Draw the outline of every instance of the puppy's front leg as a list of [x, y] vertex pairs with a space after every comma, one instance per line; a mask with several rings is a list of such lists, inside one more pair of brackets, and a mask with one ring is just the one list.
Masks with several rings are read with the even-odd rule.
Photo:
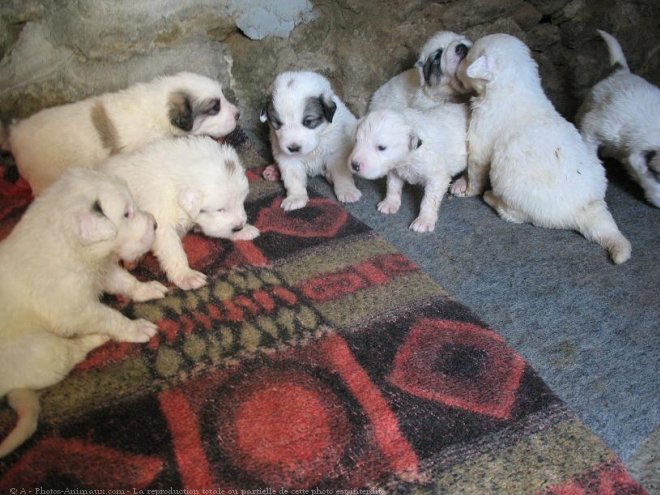
[[424, 195], [421, 203], [419, 216], [410, 224], [410, 229], [417, 232], [433, 232], [437, 221], [439, 208], [445, 192], [447, 191], [451, 178], [449, 175], [442, 175], [438, 177], [435, 177], [425, 185]]
[[87, 305], [81, 314], [77, 314], [75, 321], [68, 326], [74, 334], [80, 336], [94, 334], [105, 334], [117, 341], [126, 342], [147, 342], [157, 333], [157, 326], [153, 323], [144, 319], [132, 320], [128, 318], [116, 310], [96, 301]]
[[339, 201], [345, 203], [351, 203], [356, 202], [361, 198], [362, 194], [359, 189], [355, 186], [353, 174], [348, 167], [347, 158], [340, 154], [329, 157], [327, 164], [327, 171], [334, 186], [334, 191]]
[[307, 191], [307, 174], [304, 166], [299, 160], [280, 160], [278, 164], [284, 185], [287, 192], [287, 196], [282, 202], [281, 206], [284, 210], [289, 211], [299, 209], [305, 206], [309, 199]]
[[160, 226], [156, 232], [156, 238], [153, 246], [153, 250], [168, 278], [171, 281], [183, 290], [188, 290], [200, 288], [206, 284], [206, 275], [190, 268], [187, 257], [178, 234], [175, 229], [169, 226]]
[[395, 213], [399, 210], [401, 203], [402, 187], [403, 189], [404, 182], [401, 178], [392, 172], [389, 172], [387, 176], [387, 190], [385, 199], [377, 204], [377, 209], [382, 213], [387, 214], [391, 214]]
[[146, 282], [141, 282], [128, 272], [115, 263], [112, 263], [104, 280], [104, 291], [110, 294], [123, 294], [135, 301], [140, 302], [164, 297], [168, 289], [163, 285], [157, 281]]

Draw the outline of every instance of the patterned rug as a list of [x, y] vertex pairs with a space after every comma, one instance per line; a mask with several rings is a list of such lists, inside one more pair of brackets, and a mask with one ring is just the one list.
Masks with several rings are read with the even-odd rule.
[[[263, 234], [253, 241], [233, 243], [192, 234], [183, 240], [192, 267], [209, 275], [209, 285], [192, 293], [173, 289], [164, 300], [138, 304], [114, 297], [105, 301], [130, 316], [156, 321], [161, 332], [146, 345], [111, 343], [93, 352], [65, 381], [41, 393], [42, 412], [36, 436], [0, 463], [0, 493], [75, 493], [113, 493], [304, 494], [524, 494], [569, 495], [646, 493], [629, 475], [618, 458], [548, 388], [531, 367], [502, 338], [369, 228], [350, 216], [336, 201], [313, 196], [307, 208], [287, 214], [279, 207], [284, 194], [280, 185], [259, 179], [264, 164], [243, 136], [231, 141], [240, 149], [251, 183], [247, 215]], [[0, 181], [0, 239], [6, 236], [31, 200], [29, 188], [13, 176]], [[134, 272], [139, 278], [165, 281], [154, 258], [148, 256]], [[0, 438], [14, 426], [15, 416], [4, 402], [0, 406]]]

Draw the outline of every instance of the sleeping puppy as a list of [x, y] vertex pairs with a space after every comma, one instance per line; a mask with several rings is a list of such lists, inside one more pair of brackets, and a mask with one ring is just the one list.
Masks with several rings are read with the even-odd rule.
[[607, 249], [613, 261], [618, 264], [630, 259], [631, 245], [619, 230], [608, 209], [604, 199], [607, 183], [604, 170], [596, 154], [586, 146], [576, 128], [560, 116], [543, 92], [537, 66], [525, 44], [515, 37], [504, 34], [493, 34], [476, 41], [457, 73], [465, 85], [473, 88], [476, 94], [471, 103], [472, 110], [468, 130], [468, 157], [467, 182], [462, 177], [452, 185], [452, 194], [470, 196], [482, 193], [489, 178], [492, 189], [484, 193], [484, 199], [505, 220], [517, 223], [528, 222], [540, 227], [574, 229]]
[[398, 212], [401, 202], [401, 193], [404, 182], [424, 185], [424, 192], [419, 215], [409, 227], [416, 232], [428, 232], [434, 230], [440, 204], [453, 176], [463, 171], [466, 166], [466, 151], [465, 136], [467, 117], [466, 105], [447, 103], [425, 111], [409, 109], [398, 112], [391, 110], [379, 110], [369, 113], [358, 124], [355, 146], [349, 158], [350, 166], [355, 173], [366, 179], [375, 179], [387, 175], [387, 191], [385, 199], [378, 204], [378, 211], [387, 214]]
[[604, 31], [597, 30], [608, 46], [611, 67], [613, 71], [609, 76], [595, 85], [587, 96], [578, 113], [577, 121], [584, 139], [595, 151], [600, 147], [604, 155], [613, 157], [622, 162], [630, 175], [641, 185], [648, 201], [656, 207], [660, 206], [660, 89], [638, 76], [631, 73], [621, 47], [616, 39]]
[[[281, 174], [287, 194], [281, 205], [284, 210], [295, 210], [303, 207], [308, 203], [307, 184], [307, 175], [313, 176], [323, 173], [328, 181], [334, 185], [334, 190], [339, 201], [349, 203], [360, 200], [361, 193], [355, 186], [351, 172], [346, 164], [357, 120], [333, 91], [329, 81], [324, 77], [314, 72], [284, 72], [276, 76], [269, 104], [261, 112], [261, 122], [269, 122], [272, 153]], [[273, 172], [266, 170], [265, 177]]]
[[101, 293], [123, 294], [137, 301], [163, 297], [167, 289], [158, 282], [142, 283], [118, 266], [118, 259], [133, 260], [149, 250], [155, 238], [156, 223], [153, 216], [137, 208], [124, 181], [104, 173], [81, 169], [71, 169], [34, 201], [10, 234], [0, 245], [0, 398], [8, 394], [8, 403], [19, 415], [16, 427], [0, 444], [0, 457], [5, 456], [27, 439], [36, 430], [39, 405], [35, 391], [52, 385], [62, 380], [89, 352], [109, 339], [128, 342], [147, 342], [156, 332], [156, 325], [146, 320], [132, 320], [98, 301]]
[[465, 57], [472, 44], [470, 40], [463, 36], [449, 31], [442, 31], [437, 33], [424, 44], [414, 68], [403, 72], [389, 80], [374, 93], [369, 104], [369, 111], [388, 108], [395, 110], [400, 110], [411, 107], [421, 109], [427, 109], [445, 101], [465, 102], [468, 90], [456, 76], [456, 71], [460, 63]]
[[30, 184], [35, 195], [59, 177], [65, 169], [74, 166], [94, 168], [111, 155], [135, 150], [150, 142], [164, 137], [194, 135], [225, 136], [235, 128], [239, 114], [237, 108], [225, 99], [221, 86], [217, 81], [197, 74], [182, 72], [176, 75], [156, 78], [150, 82], [137, 84], [122, 91], [93, 97], [74, 103], [43, 110], [9, 128], [9, 148], [14, 156], [20, 173]]
[[153, 247], [153, 251], [169, 280], [184, 290], [196, 289], [206, 284], [206, 275], [190, 268], [187, 257], [180, 238], [195, 226], [208, 236], [235, 240], [249, 240], [258, 236], [260, 231], [248, 224], [244, 204], [249, 188], [245, 171], [234, 149], [227, 145], [221, 145], [209, 137], [193, 136], [184, 138], [166, 139], [151, 144], [133, 153], [113, 156], [101, 165], [100, 169], [117, 175], [126, 180], [138, 206], [153, 213], [159, 225]]

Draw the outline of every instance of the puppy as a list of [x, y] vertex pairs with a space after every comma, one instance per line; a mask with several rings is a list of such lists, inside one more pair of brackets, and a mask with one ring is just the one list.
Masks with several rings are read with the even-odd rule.
[[105, 94], [74, 103], [43, 110], [24, 120], [18, 122], [9, 129], [9, 147], [14, 156], [20, 173], [30, 184], [35, 195], [59, 177], [64, 170], [73, 166], [94, 168], [111, 155], [135, 150], [148, 143], [164, 137], [180, 136], [188, 134], [222, 137], [234, 130], [239, 114], [237, 108], [226, 100], [218, 81], [196, 74], [183, 72], [172, 76], [157, 78], [150, 82], [137, 84], [120, 92]]
[[333, 91], [329, 81], [324, 77], [314, 72], [283, 72], [276, 77], [269, 103], [261, 112], [260, 121], [269, 123], [272, 154], [279, 168], [287, 194], [281, 205], [284, 210], [295, 210], [303, 207], [308, 203], [307, 175], [313, 176], [323, 173], [328, 181], [334, 185], [334, 190], [339, 201], [349, 203], [360, 200], [361, 193], [355, 186], [351, 172], [346, 164], [357, 120]]
[[229, 145], [222, 145], [210, 138], [197, 136], [162, 140], [151, 144], [133, 153], [113, 156], [101, 165], [100, 169], [117, 175], [125, 179], [139, 207], [153, 212], [159, 227], [156, 233], [153, 250], [169, 280], [184, 290], [196, 289], [206, 284], [206, 275], [190, 268], [186, 254], [183, 249], [181, 239], [191, 228], [198, 227], [206, 236], [226, 238], [233, 240], [249, 240], [258, 236], [260, 231], [248, 224], [244, 204], [249, 188], [245, 171], [235, 151]]
[[467, 181], [460, 179], [452, 185], [452, 194], [469, 196], [481, 194], [489, 178], [492, 189], [484, 194], [484, 199], [504, 219], [515, 223], [528, 222], [541, 227], [574, 229], [606, 248], [615, 263], [624, 263], [631, 255], [631, 245], [618, 229], [604, 200], [607, 183], [604, 170], [595, 153], [587, 147], [575, 127], [560, 116], [543, 92], [537, 66], [525, 44], [515, 37], [503, 33], [484, 37], [476, 42], [459, 68], [458, 74], [462, 81], [476, 92], [471, 104], [472, 111], [468, 129], [468, 158]]
[[401, 194], [404, 182], [424, 185], [424, 192], [419, 215], [409, 227], [416, 232], [428, 232], [434, 230], [440, 204], [453, 175], [460, 173], [466, 168], [466, 148], [465, 139], [467, 110], [464, 104], [445, 104], [426, 111], [407, 109], [398, 112], [391, 110], [379, 110], [369, 113], [358, 123], [355, 145], [349, 159], [353, 172], [367, 179], [375, 179], [387, 175], [387, 191], [385, 199], [378, 204], [378, 210], [386, 214], [397, 213], [401, 203]]
[[369, 104], [369, 111], [384, 109], [400, 110], [411, 107], [421, 109], [426, 109], [447, 101], [461, 102], [465, 100], [468, 90], [456, 76], [456, 71], [460, 63], [465, 57], [472, 44], [470, 40], [463, 36], [449, 31], [442, 31], [437, 33], [424, 44], [414, 68], [403, 72], [389, 80], [374, 93]]
[[638, 76], [630, 73], [624, 54], [617, 40], [606, 32], [597, 30], [608, 46], [612, 74], [593, 87], [578, 112], [577, 121], [585, 142], [596, 151], [600, 146], [604, 155], [613, 157], [621, 161], [628, 172], [642, 187], [648, 201], [656, 207], [660, 207], [660, 117], [660, 89]]
[[36, 429], [39, 409], [38, 398], [34, 391], [53, 385], [63, 379], [75, 365], [84, 359], [88, 352], [112, 338], [119, 341], [146, 342], [156, 333], [156, 325], [146, 320], [131, 320], [115, 310], [100, 303], [99, 298], [102, 292], [125, 295], [139, 301], [163, 297], [167, 289], [158, 282], [142, 283], [118, 266], [118, 259], [133, 260], [149, 250], [154, 240], [156, 225], [153, 216], [136, 208], [126, 184], [118, 178], [97, 171], [72, 169], [36, 199], [10, 234], [0, 245], [0, 398], [8, 394], [9, 404], [19, 416], [15, 429], [0, 444], [0, 457], [5, 456], [27, 439]]

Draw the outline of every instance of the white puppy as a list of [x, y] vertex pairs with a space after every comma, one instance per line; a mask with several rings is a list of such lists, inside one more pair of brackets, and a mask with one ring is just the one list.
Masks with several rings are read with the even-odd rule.
[[387, 175], [387, 191], [385, 199], [378, 204], [378, 210], [387, 214], [398, 212], [401, 202], [401, 193], [404, 182], [424, 185], [424, 192], [419, 215], [412, 223], [410, 229], [419, 232], [433, 231], [437, 220], [440, 204], [453, 176], [466, 168], [466, 148], [465, 137], [467, 121], [467, 110], [466, 105], [447, 103], [425, 111], [406, 109], [399, 112], [391, 110], [379, 110], [371, 112], [358, 123], [355, 146], [349, 158], [350, 166], [355, 173], [367, 179], [374, 179]]
[[205, 235], [236, 240], [250, 240], [260, 235], [256, 228], [246, 223], [247, 219], [244, 204], [249, 188], [245, 171], [234, 149], [227, 145], [222, 145], [210, 138], [197, 136], [162, 140], [151, 144], [133, 153], [113, 156], [101, 165], [99, 169], [116, 174], [126, 180], [138, 206], [153, 213], [158, 224], [153, 250], [169, 280], [184, 290], [196, 289], [206, 284], [206, 275], [191, 269], [180, 239], [193, 227], [198, 227]]
[[163, 297], [167, 289], [158, 282], [142, 283], [118, 266], [118, 259], [132, 260], [148, 251], [154, 240], [156, 226], [153, 216], [137, 209], [125, 183], [118, 178], [97, 171], [72, 169], [36, 199], [10, 234], [0, 245], [0, 399], [7, 394], [10, 406], [15, 409], [19, 417], [16, 427], [0, 445], [0, 457], [5, 456], [29, 437], [36, 430], [39, 405], [35, 391], [52, 385], [63, 379], [75, 365], [84, 359], [88, 352], [112, 338], [119, 341], [146, 342], [156, 333], [156, 325], [146, 320], [132, 320], [98, 301], [102, 292], [120, 293], [139, 301]]
[[630, 257], [631, 245], [621, 233], [608, 210], [604, 197], [607, 184], [604, 169], [594, 152], [586, 146], [576, 128], [560, 116], [543, 91], [537, 66], [525, 44], [513, 36], [495, 33], [477, 41], [461, 64], [458, 75], [478, 93], [472, 100], [472, 111], [468, 131], [468, 180], [460, 179], [452, 185], [452, 194], [469, 196], [481, 194], [489, 178], [492, 189], [484, 194], [484, 199], [503, 219], [514, 222], [528, 222], [541, 227], [574, 229], [606, 248], [615, 263], [625, 262]]
[[61, 175], [64, 169], [74, 166], [93, 168], [111, 155], [135, 150], [152, 141], [170, 136], [197, 135], [224, 136], [234, 130], [239, 114], [237, 108], [225, 99], [221, 86], [217, 81], [197, 74], [183, 72], [173, 76], [159, 77], [150, 82], [137, 84], [122, 91], [93, 97], [74, 103], [46, 109], [18, 122], [9, 129], [9, 148], [14, 156], [20, 173], [30, 184], [34, 193], [38, 194]]
[[389, 80], [376, 91], [372, 97], [369, 106], [369, 111], [384, 109], [402, 110], [409, 107], [421, 109], [428, 109], [439, 103], [450, 101], [458, 101], [465, 98], [465, 94], [469, 91], [456, 76], [456, 71], [460, 63], [465, 57], [472, 44], [470, 40], [463, 36], [449, 31], [442, 31], [437, 33], [426, 42], [421, 51], [414, 68], [403, 72]]
[[303, 207], [308, 203], [307, 184], [307, 175], [313, 176], [323, 173], [328, 181], [334, 185], [334, 190], [339, 201], [350, 203], [360, 199], [362, 193], [356, 188], [351, 172], [346, 164], [357, 120], [334, 92], [326, 78], [314, 72], [282, 72], [275, 79], [269, 104], [261, 111], [261, 121], [269, 123], [272, 152], [281, 174], [287, 194], [281, 205], [284, 210], [295, 210]]
[[578, 113], [577, 121], [585, 141], [595, 150], [601, 147], [602, 152], [621, 161], [631, 176], [642, 186], [647, 200], [655, 206], [660, 208], [660, 89], [638, 76], [631, 73], [621, 47], [616, 39], [604, 31], [597, 30], [608, 46], [610, 62], [613, 70], [610, 76], [596, 84], [587, 96]]

